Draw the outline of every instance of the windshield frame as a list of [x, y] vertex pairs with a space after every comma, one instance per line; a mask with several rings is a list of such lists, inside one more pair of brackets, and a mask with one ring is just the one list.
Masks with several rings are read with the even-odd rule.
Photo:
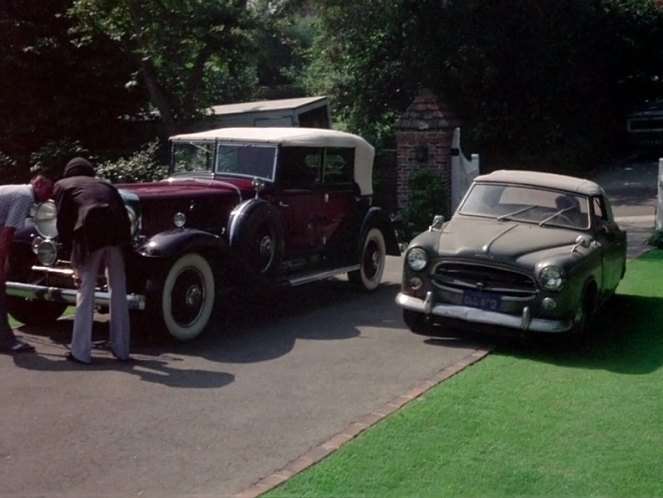
[[[173, 142], [171, 150], [171, 176], [214, 176], [249, 178], [260, 178], [268, 182], [274, 182], [276, 177], [276, 170], [279, 151], [278, 144], [272, 143], [246, 142], [219, 140], [190, 140]], [[244, 156], [253, 155], [256, 161], [242, 165], [240, 161], [247, 161], [246, 158], [231, 157], [231, 154], [242, 152]], [[221, 163], [225, 158], [235, 162], [226, 166]], [[241, 167], [234, 171], [230, 168]]]

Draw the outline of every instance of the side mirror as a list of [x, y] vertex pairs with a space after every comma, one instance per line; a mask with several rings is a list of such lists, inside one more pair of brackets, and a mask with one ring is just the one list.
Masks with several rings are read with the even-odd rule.
[[440, 230], [445, 220], [443, 215], [435, 215], [432, 223], [429, 227], [429, 231], [436, 230]]
[[578, 247], [589, 248], [591, 244], [592, 238], [586, 235], [578, 235], [578, 236], [575, 240], [575, 244], [574, 249]]

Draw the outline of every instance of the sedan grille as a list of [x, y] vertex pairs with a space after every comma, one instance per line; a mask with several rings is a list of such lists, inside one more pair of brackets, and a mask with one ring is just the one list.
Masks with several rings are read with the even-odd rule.
[[438, 286], [459, 291], [470, 290], [482, 290], [500, 293], [504, 296], [524, 297], [536, 295], [536, 285], [532, 277], [526, 274], [507, 269], [491, 266], [466, 263], [441, 263], [435, 269], [433, 276], [433, 282]]

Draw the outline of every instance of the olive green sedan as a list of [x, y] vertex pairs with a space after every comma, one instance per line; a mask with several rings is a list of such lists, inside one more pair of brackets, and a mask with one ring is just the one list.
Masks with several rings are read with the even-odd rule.
[[402, 286], [396, 300], [402, 308], [405, 322], [413, 332], [428, 335], [438, 335], [445, 330], [438, 325], [468, 324], [479, 327], [536, 333], [568, 333], [582, 336], [588, 331], [590, 320], [600, 307], [615, 291], [625, 272], [626, 250], [626, 234], [615, 222], [609, 201], [603, 189], [594, 182], [574, 177], [530, 171], [502, 170], [476, 177], [457, 210], [448, 222], [437, 216], [429, 230], [412, 239], [405, 253]]

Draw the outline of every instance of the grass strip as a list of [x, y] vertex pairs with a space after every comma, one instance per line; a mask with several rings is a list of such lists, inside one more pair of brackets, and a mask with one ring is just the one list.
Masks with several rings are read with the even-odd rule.
[[653, 251], [629, 263], [626, 276], [613, 299], [604, 308], [596, 324], [597, 338], [590, 347], [575, 350], [552, 338], [526, 340], [500, 339], [494, 354], [437, 387], [344, 446], [339, 451], [270, 492], [265, 496], [379, 496], [383, 497], [434, 496], [663, 496], [663, 487], [663, 351], [663, 251]]

